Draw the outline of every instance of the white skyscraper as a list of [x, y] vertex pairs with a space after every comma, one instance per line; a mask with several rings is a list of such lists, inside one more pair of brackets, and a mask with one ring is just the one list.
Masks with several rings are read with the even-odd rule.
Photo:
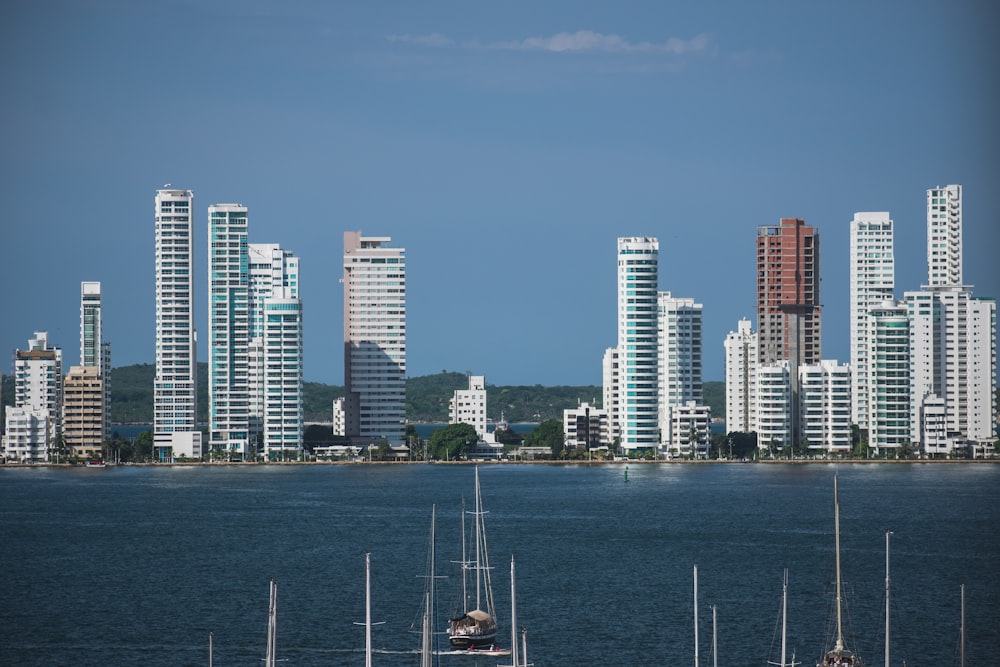
[[618, 239], [618, 336], [621, 408], [620, 434], [622, 447], [627, 450], [642, 448], [656, 449], [659, 443], [658, 396], [658, 240], [652, 237], [623, 237]]
[[758, 366], [755, 373], [755, 396], [753, 421], [755, 425], [758, 439], [758, 447], [762, 450], [774, 452], [783, 448], [792, 446], [792, 390], [790, 374], [790, 361], [782, 360], [770, 365]]
[[193, 317], [193, 230], [192, 216], [193, 194], [190, 190], [163, 189], [157, 191], [155, 198], [155, 296], [156, 302], [154, 404], [154, 457], [160, 460], [169, 460], [178, 455], [201, 457], [201, 435], [196, 426], [196, 336]]
[[849, 366], [839, 364], [834, 360], [823, 360], [818, 364], [800, 366], [799, 371], [801, 432], [799, 440], [804, 448], [815, 451], [850, 453], [852, 447], [851, 412], [851, 370]]
[[209, 447], [214, 452], [226, 452], [230, 456], [256, 454], [249, 451], [248, 342], [249, 317], [248, 274], [248, 211], [245, 205], [231, 203], [211, 205], [208, 209], [209, 332], [208, 394], [209, 402]]
[[868, 430], [868, 442], [877, 455], [883, 450], [899, 450], [911, 443], [910, 434], [910, 324], [905, 303], [889, 300], [870, 309], [868, 319], [868, 358], [865, 364], [869, 370], [868, 395], [868, 423], [858, 425]]
[[364, 237], [359, 231], [344, 233], [344, 264], [345, 428], [347, 437], [367, 441], [383, 438], [400, 443], [404, 438], [405, 414], [406, 338], [406, 306], [405, 249], [389, 247], [391, 237]]
[[101, 408], [103, 424], [103, 440], [110, 438], [110, 373], [111, 369], [110, 344], [103, 339], [102, 305], [101, 282], [81, 282], [80, 338], [80, 367], [96, 368], [102, 385], [103, 401]]
[[300, 259], [277, 244], [249, 244], [249, 418], [251, 442], [261, 439], [268, 459], [281, 459], [300, 455], [303, 431], [302, 398], [302, 305], [299, 295]]
[[728, 334], [724, 342], [725, 356], [726, 406], [726, 426], [728, 432], [751, 432], [755, 430], [753, 419], [754, 391], [754, 382], [757, 363], [758, 342], [756, 333], [751, 330], [751, 322], [745, 318], [738, 321], [738, 330]]
[[927, 191], [927, 239], [928, 285], [931, 289], [942, 287], [951, 287], [963, 285], [963, 254], [962, 189], [961, 185], [949, 185], [945, 187], [935, 187]]
[[[911, 442], [922, 446], [927, 453], [954, 453], [956, 447], [968, 440], [985, 446], [995, 439], [996, 404], [994, 394], [996, 379], [996, 304], [994, 299], [973, 298], [970, 286], [963, 284], [962, 258], [962, 189], [960, 185], [932, 188], [927, 191], [927, 237], [928, 283], [923, 290], [904, 294], [910, 330], [910, 422]], [[927, 433], [927, 424], [933, 424], [933, 433]], [[948, 436], [942, 438], [941, 423]]]
[[284, 288], [263, 299], [264, 318], [263, 355], [265, 380], [264, 423], [264, 446], [265, 454], [269, 460], [284, 460], [301, 455], [303, 435], [302, 368], [302, 303], [299, 298], [290, 296], [291, 290]]
[[873, 370], [869, 368], [869, 347], [870, 343], [869, 310], [893, 298], [894, 284], [893, 224], [888, 212], [861, 212], [855, 213], [850, 225], [850, 328], [852, 380], [852, 419], [861, 429], [867, 429], [869, 420], [869, 377]]
[[15, 393], [13, 406], [6, 406], [6, 417], [5, 456], [10, 460], [30, 462], [46, 462], [52, 460], [53, 449], [61, 434], [63, 377], [62, 370], [62, 351], [58, 348], [49, 347], [47, 332], [36, 332], [29, 341], [27, 350], [18, 350], [15, 355], [14, 364]]
[[686, 408], [691, 401], [696, 405], [703, 404], [702, 363], [702, 304], [695, 303], [694, 299], [673, 297], [670, 292], [659, 292], [658, 297], [658, 328], [659, 426], [663, 443], [674, 443], [676, 435], [672, 426], [674, 422], [670, 412], [675, 408]]

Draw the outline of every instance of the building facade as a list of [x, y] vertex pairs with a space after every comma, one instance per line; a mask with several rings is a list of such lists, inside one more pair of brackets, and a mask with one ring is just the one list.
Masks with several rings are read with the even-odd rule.
[[905, 303], [889, 300], [870, 308], [867, 321], [868, 337], [866, 368], [868, 373], [867, 423], [860, 426], [868, 431], [868, 441], [876, 456], [890, 452], [897, 453], [911, 444], [910, 425], [910, 324]]
[[618, 335], [621, 413], [620, 428], [621, 445], [626, 450], [657, 448], [660, 442], [659, 427], [658, 328], [658, 239], [651, 237], [623, 237], [618, 239]]
[[568, 449], [579, 449], [587, 451], [609, 446], [610, 442], [609, 431], [609, 416], [607, 410], [590, 405], [582, 401], [576, 408], [564, 409], [563, 414], [564, 445]]
[[383, 439], [398, 443], [404, 440], [405, 420], [406, 334], [406, 283], [405, 249], [390, 247], [391, 237], [365, 237], [358, 231], [344, 233], [343, 286], [344, 290], [345, 428], [347, 437], [364, 441]]
[[196, 355], [196, 334], [194, 326], [193, 227], [192, 216], [193, 194], [190, 190], [162, 189], [155, 194], [155, 364], [154, 391], [154, 458], [165, 462], [179, 455], [201, 456], [201, 433], [197, 430]]
[[849, 365], [838, 364], [835, 360], [823, 360], [818, 364], [805, 365], [799, 368], [801, 431], [799, 442], [809, 452], [848, 453], [852, 450], [851, 390], [851, 370]]
[[64, 445], [71, 456], [92, 459], [103, 458], [104, 435], [106, 431], [105, 418], [104, 386], [99, 367], [93, 366], [72, 366], [64, 381], [63, 404], [63, 431]]
[[480, 440], [485, 440], [487, 431], [487, 396], [485, 376], [481, 375], [470, 375], [468, 379], [468, 388], [463, 390], [455, 390], [449, 404], [450, 416], [450, 424], [464, 423], [474, 427]]
[[103, 323], [102, 293], [100, 282], [81, 282], [80, 334], [80, 367], [97, 368], [103, 391], [102, 408], [104, 429], [103, 440], [108, 440], [110, 436], [111, 366], [111, 344], [104, 340]]
[[803, 365], [816, 364], [821, 361], [820, 255], [818, 231], [800, 219], [782, 218], [777, 226], [757, 227], [757, 299], [759, 362], [766, 365], [788, 360], [791, 383], [791, 432], [796, 446], [801, 431], [798, 412], [798, 368]]
[[28, 344], [28, 349], [16, 351], [14, 363], [14, 405], [6, 407], [5, 418], [5, 456], [8, 460], [28, 462], [49, 462], [56, 454], [56, 447], [62, 437], [62, 408], [63, 388], [62, 355], [61, 349], [49, 346], [47, 332], [35, 332]]
[[244, 458], [255, 453], [250, 451], [248, 370], [249, 300], [248, 208], [241, 204], [214, 204], [208, 208], [209, 334], [208, 388], [209, 408], [209, 447], [211, 451]]
[[927, 190], [927, 240], [928, 288], [933, 289], [943, 287], [947, 288], [963, 285], [963, 217], [962, 186], [956, 184], [943, 187], [939, 186]]
[[617, 347], [606, 348], [602, 361], [602, 404], [608, 415], [608, 429], [609, 445], [620, 440], [622, 418], [621, 407], [621, 393], [620, 352]]
[[752, 331], [751, 322], [744, 317], [738, 323], [737, 331], [729, 333], [724, 342], [725, 360], [726, 426], [728, 432], [751, 432], [755, 430], [754, 419], [754, 382], [757, 365], [758, 342], [756, 333]]
[[673, 297], [670, 292], [660, 292], [658, 296], [658, 331], [659, 419], [661, 440], [665, 443], [673, 443], [676, 439], [673, 433], [671, 411], [676, 407], [685, 406], [690, 403], [701, 404], [703, 400], [702, 365], [702, 304], [696, 303], [694, 299]]
[[869, 378], [873, 370], [869, 368], [870, 357], [869, 346], [871, 342], [870, 319], [871, 309], [893, 299], [894, 286], [893, 222], [887, 212], [861, 212], [855, 213], [850, 225], [850, 326], [852, 381], [852, 420], [863, 429], [869, 428]]
[[263, 304], [264, 318], [263, 354], [264, 370], [264, 394], [263, 441], [265, 457], [269, 460], [282, 460], [301, 458], [304, 429], [303, 404], [303, 373], [302, 302], [298, 297], [281, 296], [281, 290], [265, 299]]

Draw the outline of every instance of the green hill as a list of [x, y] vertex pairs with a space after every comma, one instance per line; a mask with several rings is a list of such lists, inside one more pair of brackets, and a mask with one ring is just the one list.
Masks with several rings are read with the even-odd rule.
[[[593, 385], [544, 387], [540, 385], [488, 386], [488, 416], [498, 420], [502, 414], [510, 422], [537, 422], [552, 418], [561, 419], [563, 409], [575, 407], [580, 400], [598, 406], [602, 403], [602, 387]], [[112, 423], [153, 423], [153, 388], [154, 366], [150, 363], [113, 368], [111, 377], [112, 399], [110, 414]], [[468, 386], [466, 373], [443, 371], [438, 374], [409, 378], [406, 387], [406, 416], [410, 422], [443, 422], [449, 419], [449, 403], [454, 391]], [[343, 387], [313, 382], [304, 382], [304, 414], [306, 422], [329, 422], [332, 417], [332, 400], [343, 395]], [[724, 416], [724, 382], [704, 382], [704, 398], [715, 416]], [[198, 363], [198, 413], [201, 424], [207, 422], [207, 362]], [[13, 378], [6, 375], [3, 379], [2, 393], [3, 405], [13, 403]]]

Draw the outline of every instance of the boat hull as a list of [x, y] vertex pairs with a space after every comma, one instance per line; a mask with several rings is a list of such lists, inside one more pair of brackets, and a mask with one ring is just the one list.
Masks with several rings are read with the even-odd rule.
[[449, 640], [451, 647], [459, 650], [480, 649], [488, 649], [495, 645], [496, 635], [496, 630], [488, 633], [477, 635], [450, 635]]

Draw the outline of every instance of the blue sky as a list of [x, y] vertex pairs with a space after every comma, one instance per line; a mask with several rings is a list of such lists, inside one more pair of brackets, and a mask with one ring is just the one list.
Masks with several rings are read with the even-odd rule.
[[660, 288], [704, 304], [705, 380], [723, 379], [723, 339], [742, 316], [754, 320], [754, 239], [757, 227], [798, 216], [820, 229], [824, 357], [848, 361], [848, 226], [855, 211], [889, 211], [896, 224], [897, 292], [919, 288], [926, 276], [925, 190], [961, 182], [965, 199], [965, 277], [979, 296], [1000, 296], [996, 259], [1000, 210], [996, 17], [986, 2], [418, 2], [100, 1], [12, 0], [0, 25], [0, 353], [7, 359], [39, 329], [65, 350], [66, 365], [79, 361], [79, 282], [103, 282], [106, 333], [115, 366], [154, 361], [153, 196], [166, 183], [195, 191], [198, 356], [205, 360], [207, 206], [237, 201], [249, 206], [251, 242], [276, 242], [300, 255], [305, 319], [305, 379], [342, 385], [342, 231], [389, 237], [408, 252], [408, 375], [454, 370], [485, 374], [490, 384], [600, 384], [602, 352], [615, 344], [616, 237], [648, 234], [660, 238]]

